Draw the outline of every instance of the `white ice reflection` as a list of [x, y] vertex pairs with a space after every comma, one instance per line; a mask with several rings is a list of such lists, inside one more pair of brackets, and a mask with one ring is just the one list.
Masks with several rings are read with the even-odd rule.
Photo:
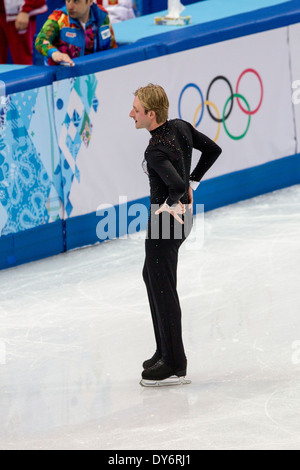
[[178, 273], [178, 287], [182, 304], [184, 337], [192, 385], [162, 389], [144, 389], [139, 386], [142, 361], [153, 354], [153, 334], [146, 294], [141, 275], [144, 255], [144, 244], [140, 237], [114, 241], [0, 272], [1, 292], [0, 319], [0, 449], [300, 449], [300, 218], [300, 185], [207, 213], [205, 217], [205, 242], [199, 251], [182, 247]]

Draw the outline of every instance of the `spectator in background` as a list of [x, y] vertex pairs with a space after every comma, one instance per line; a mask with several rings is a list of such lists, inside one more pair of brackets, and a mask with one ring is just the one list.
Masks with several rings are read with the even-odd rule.
[[99, 6], [91, 0], [66, 0], [66, 5], [60, 9], [55, 10], [48, 18], [38, 35], [35, 44], [37, 50], [47, 58], [48, 65], [53, 65], [61, 63], [72, 66], [75, 64], [72, 59], [111, 48], [117, 47], [115, 40], [113, 29], [111, 25], [107, 11], [101, 6]]
[[111, 23], [117, 23], [126, 20], [130, 19], [135, 18], [135, 14], [133, 8], [133, 4], [132, 0], [97, 0], [97, 3], [103, 6], [107, 11], [109, 15]]
[[7, 64], [9, 48], [12, 60], [14, 64], [28, 65], [32, 65], [33, 61], [33, 44], [36, 27], [36, 15], [47, 11], [46, 0], [0, 0], [0, 64]]

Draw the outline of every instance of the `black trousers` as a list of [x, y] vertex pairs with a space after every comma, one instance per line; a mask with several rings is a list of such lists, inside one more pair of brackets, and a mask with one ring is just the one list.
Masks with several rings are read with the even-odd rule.
[[[191, 230], [192, 218], [191, 214], [185, 214], [184, 220], [186, 225], [182, 226], [169, 213], [164, 213], [149, 219], [147, 236], [145, 244], [145, 262], [143, 270], [143, 277], [147, 290], [153, 325], [157, 351], [162, 359], [177, 372], [185, 369], [187, 361], [182, 338], [182, 316], [180, 303], [177, 291], [177, 270], [179, 249]], [[162, 220], [165, 215], [169, 220], [169, 235], [162, 230]], [[157, 231], [157, 224], [159, 224], [159, 228]]]

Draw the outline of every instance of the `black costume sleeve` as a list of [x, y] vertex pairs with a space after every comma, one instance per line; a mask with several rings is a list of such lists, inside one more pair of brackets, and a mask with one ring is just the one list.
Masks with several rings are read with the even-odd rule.
[[169, 196], [166, 201], [169, 206], [171, 206], [178, 203], [178, 202], [185, 192], [185, 183], [174, 167], [171, 162], [164, 153], [155, 152], [155, 155], [153, 154], [148, 155], [147, 160], [148, 165], [156, 172], [163, 181], [168, 188]]
[[190, 126], [192, 130], [193, 144], [193, 148], [200, 150], [202, 154], [195, 168], [190, 176], [190, 180], [199, 182], [205, 174], [215, 162], [223, 150], [213, 141], [205, 135]]

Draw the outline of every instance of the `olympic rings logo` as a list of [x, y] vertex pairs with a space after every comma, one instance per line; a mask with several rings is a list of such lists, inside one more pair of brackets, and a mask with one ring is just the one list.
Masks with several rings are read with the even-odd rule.
[[[252, 115], [256, 114], [262, 105], [264, 92], [262, 79], [256, 70], [249, 68], [243, 71], [238, 78], [234, 93], [230, 81], [223, 75], [216, 76], [210, 83], [208, 87], [205, 101], [204, 99], [202, 91], [196, 84], [192, 83], [187, 84], [182, 90], [180, 94], [178, 106], [178, 113], [181, 120], [182, 118], [181, 108], [183, 95], [188, 88], [195, 88], [199, 93], [201, 100], [201, 104], [196, 108], [193, 120], [193, 126], [198, 127], [203, 118], [205, 105], [211, 119], [217, 123], [217, 132], [214, 141], [218, 140], [222, 124], [227, 135], [234, 140], [239, 140], [245, 137], [249, 129]], [[255, 109], [251, 110], [247, 99], [239, 91], [241, 80], [248, 73], [254, 74], [258, 79], [260, 86], [260, 96], [258, 104]], [[226, 122], [232, 112], [234, 104], [234, 100], [235, 98], [241, 111], [248, 116], [246, 130], [239, 135], [233, 135], [228, 128]], [[224, 81], [228, 86], [230, 94], [226, 101], [222, 111], [222, 117], [216, 104], [211, 101], [209, 97], [213, 86], [218, 81]], [[199, 112], [200, 112], [199, 118], [197, 117]], [[213, 108], [214, 114], [212, 111]]]

